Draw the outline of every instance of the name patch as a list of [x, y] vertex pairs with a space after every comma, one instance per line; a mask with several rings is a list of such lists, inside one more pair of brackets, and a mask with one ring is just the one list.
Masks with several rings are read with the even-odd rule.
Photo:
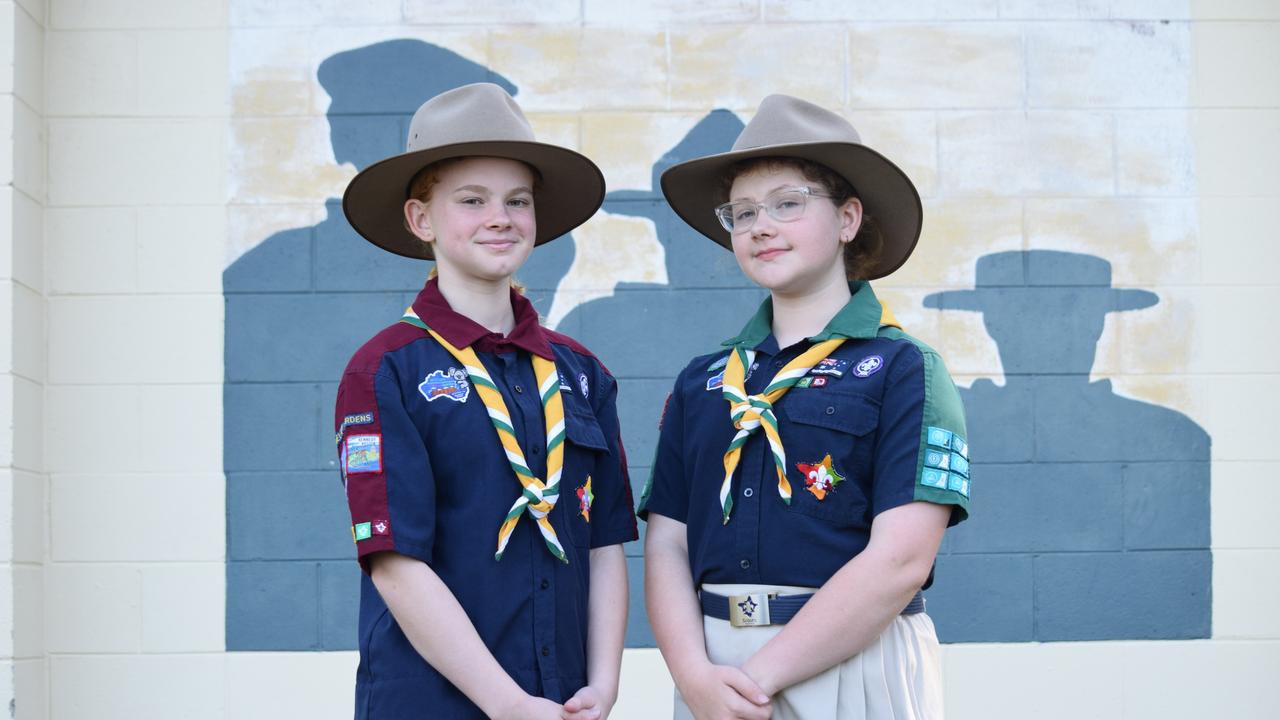
[[458, 402], [465, 402], [469, 396], [470, 390], [470, 383], [465, 371], [451, 367], [447, 370], [437, 370], [430, 373], [418, 387], [419, 391], [429, 403], [442, 398], [446, 398]]

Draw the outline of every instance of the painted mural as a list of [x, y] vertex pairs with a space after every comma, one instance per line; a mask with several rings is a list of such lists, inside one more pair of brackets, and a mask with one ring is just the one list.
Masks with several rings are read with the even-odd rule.
[[[1023, 250], [974, 253], [963, 261], [975, 269], [973, 288], [895, 294], [923, 300], [921, 307], [894, 307], [900, 317], [958, 318], [979, 313], [1004, 369], [963, 389], [974, 460], [974, 516], [947, 535], [928, 605], [943, 642], [1010, 642], [1209, 637], [1210, 629], [1209, 437], [1193, 420], [1175, 410], [1121, 396], [1107, 380], [1091, 378], [1106, 316], [1154, 307], [1161, 299], [1149, 291], [1112, 287], [1112, 256], [1037, 248], [1034, 234]], [[315, 210], [313, 224], [270, 232], [226, 268], [225, 470], [227, 475], [227, 646], [229, 650], [333, 650], [354, 648], [358, 576], [332, 441], [332, 403], [341, 369], [359, 343], [396, 319], [420, 287], [429, 265], [379, 252], [349, 229], [336, 196]], [[592, 287], [583, 287], [572, 270], [578, 246], [570, 237], [538, 249], [520, 276], [540, 313], [596, 351], [619, 380], [619, 406], [636, 498], [648, 474], [662, 401], [686, 359], [711, 350], [706, 339], [733, 335], [763, 296], [740, 275], [732, 257], [681, 223], [657, 192], [660, 172], [680, 160], [728, 149], [743, 125], [736, 113], [709, 107], [680, 131], [678, 141], [652, 160], [650, 186], [611, 189], [602, 210], [615, 222], [639, 222], [665, 272], [639, 283], [629, 258], [619, 251], [616, 269], [596, 259]], [[330, 101], [325, 115], [334, 162], [360, 168], [401, 150], [409, 117], [423, 100], [458, 85], [483, 80], [499, 83], [519, 99], [520, 88], [501, 73], [435, 44], [405, 39], [378, 42], [330, 54], [311, 71]], [[628, 647], [653, 645], [643, 610], [640, 544], [627, 547], [633, 591]], [[951, 358], [960, 353], [922, 331], [907, 327]]]

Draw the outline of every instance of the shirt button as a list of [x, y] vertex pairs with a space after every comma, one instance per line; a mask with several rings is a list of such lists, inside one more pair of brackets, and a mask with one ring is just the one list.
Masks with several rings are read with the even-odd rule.
[[744, 497], [751, 497], [754, 493], [752, 488], [748, 487], [743, 490]]
[[540, 585], [541, 589], [545, 590], [549, 588], [550, 584], [549, 580], [545, 579], [541, 579]]
[[825, 411], [827, 415], [833, 415], [835, 412], [835, 408], [832, 406], [828, 406]]
[[542, 449], [538, 446], [536, 445], [531, 449], [531, 453], [535, 455], [539, 455]]
[[775, 360], [772, 365], [776, 368], [780, 368], [783, 366], [783, 362], [780, 360]]
[[513, 389], [518, 394], [522, 394], [524, 391], [522, 386], [520, 385], [515, 385]]
[[751, 568], [751, 561], [747, 559], [740, 560], [740, 567], [745, 570]]
[[541, 653], [543, 657], [548, 657], [550, 654], [550, 648], [547, 646], [543, 646], [541, 649]]

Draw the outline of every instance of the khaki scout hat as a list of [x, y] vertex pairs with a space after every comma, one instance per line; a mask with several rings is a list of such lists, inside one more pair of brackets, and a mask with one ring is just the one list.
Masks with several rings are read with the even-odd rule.
[[714, 214], [715, 207], [726, 200], [721, 195], [722, 181], [729, 168], [738, 161], [765, 157], [796, 158], [820, 163], [845, 178], [854, 188], [867, 213], [879, 223], [884, 239], [883, 252], [869, 274], [870, 279], [886, 276], [902, 266], [918, 243], [922, 224], [922, 206], [918, 192], [906, 174], [890, 160], [861, 143], [859, 134], [846, 119], [817, 105], [786, 95], [776, 94], [765, 97], [753, 119], [744, 128], [729, 152], [704, 157], [671, 166], [661, 177], [662, 190], [669, 204], [685, 222], [723, 247], [731, 248], [731, 237]]
[[343, 196], [343, 210], [350, 224], [366, 239], [384, 249], [409, 258], [433, 259], [432, 248], [405, 228], [403, 208], [414, 176], [427, 165], [446, 159], [473, 156], [497, 157], [522, 161], [540, 173], [539, 189], [535, 193], [534, 204], [537, 229], [535, 246], [560, 237], [588, 220], [604, 202], [605, 184], [601, 171], [591, 160], [572, 150], [535, 141], [531, 126], [510, 94], [493, 83], [474, 83], [442, 93], [422, 104], [410, 122], [406, 152], [372, 164], [352, 179]]

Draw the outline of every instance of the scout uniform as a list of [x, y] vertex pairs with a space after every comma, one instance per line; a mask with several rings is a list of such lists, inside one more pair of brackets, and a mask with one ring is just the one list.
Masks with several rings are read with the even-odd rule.
[[[818, 335], [781, 349], [772, 334], [772, 299], [765, 303], [725, 350], [694, 358], [678, 377], [664, 412], [652, 474], [641, 500], [640, 517], [654, 512], [685, 524], [692, 580], [700, 595], [708, 656], [712, 663], [739, 666], [768, 641], [844, 565], [868, 546], [874, 519], [884, 511], [919, 500], [951, 506], [950, 525], [967, 518], [971, 491], [966, 428], [959, 395], [938, 353], [903, 330], [866, 281], [850, 282], [851, 298]], [[884, 231], [885, 249], [869, 276], [882, 277], [901, 265], [917, 243], [920, 225], [919, 197], [904, 173], [860, 142], [853, 128], [835, 114], [793, 98], [770, 96], [729, 153], [674, 166], [662, 179], [665, 195], [679, 215], [714, 241], [729, 248], [729, 235], [713, 218], [718, 182], [737, 161], [755, 157], [803, 158], [821, 163], [847, 178]], [[919, 592], [877, 640], [851, 659], [773, 696], [774, 718], [937, 718], [942, 714], [937, 638]], [[690, 717], [682, 699], [677, 696], [676, 718]]]
[[[335, 411], [336, 444], [352, 521], [351, 531], [362, 568], [356, 718], [482, 718], [482, 712], [412, 647], [370, 578], [370, 555], [389, 550], [427, 563], [455, 596], [494, 658], [525, 692], [563, 703], [587, 683], [589, 549], [635, 540], [637, 534], [616, 410], [616, 381], [591, 353], [569, 337], [542, 328], [531, 302], [513, 290], [510, 297], [516, 326], [506, 335], [494, 333], [452, 309], [432, 279], [400, 318], [356, 351], [341, 380]], [[425, 164], [451, 156], [494, 155], [522, 160], [536, 167], [549, 190], [560, 191], [555, 167], [570, 151], [534, 143], [528, 126], [510, 98], [496, 86], [480, 84], [451, 91], [423, 105], [410, 128], [410, 152], [371, 167], [376, 188], [357, 177], [343, 201], [355, 229], [392, 252], [426, 258], [431, 251], [385, 214], [403, 205], [408, 180]], [[584, 194], [570, 215], [535, 199], [540, 243], [589, 218], [603, 194], [603, 183]], [[415, 151], [415, 139], [450, 140]], [[384, 212], [369, 211], [376, 201]]]

